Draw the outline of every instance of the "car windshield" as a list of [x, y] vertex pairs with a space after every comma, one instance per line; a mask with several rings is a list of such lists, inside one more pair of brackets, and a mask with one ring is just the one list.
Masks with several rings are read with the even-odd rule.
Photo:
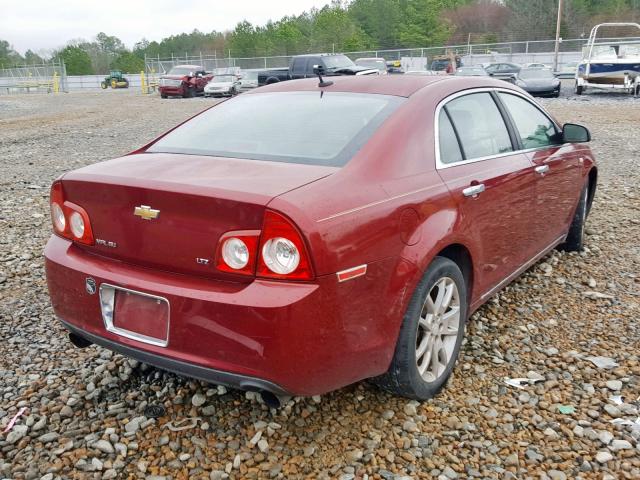
[[543, 69], [522, 69], [519, 74], [520, 78], [525, 79], [544, 79], [555, 78], [551, 71]]
[[215, 75], [212, 81], [214, 83], [226, 83], [235, 81], [236, 77], [235, 75], [230, 75], [223, 74], [221, 75]]
[[331, 69], [333, 70], [341, 68], [352, 67], [355, 65], [353, 61], [344, 55], [332, 55], [323, 57], [324, 62], [326, 69]]
[[168, 73], [170, 75], [188, 75], [196, 70], [189, 67], [172, 67]]
[[[330, 166], [344, 166], [364, 144], [382, 123], [405, 100], [394, 96], [323, 91], [325, 92], [277, 92], [243, 95], [209, 109], [172, 131], [152, 145], [147, 151], [214, 156]], [[282, 113], [286, 105], [286, 116]]]
[[372, 69], [377, 69], [382, 71], [386, 70], [386, 61], [379, 59], [360, 59], [356, 61], [356, 65]]

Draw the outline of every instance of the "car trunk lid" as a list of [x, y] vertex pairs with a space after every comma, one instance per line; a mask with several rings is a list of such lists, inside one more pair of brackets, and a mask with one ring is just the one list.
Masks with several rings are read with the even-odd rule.
[[88, 213], [96, 242], [94, 246], [81, 246], [98, 254], [130, 263], [181, 273], [187, 273], [224, 278], [231, 278], [215, 269], [214, 256], [219, 237], [227, 231], [261, 229], [265, 207], [274, 197], [334, 173], [338, 168], [287, 163], [202, 156], [155, 153], [142, 153], [92, 165], [67, 174], [62, 180], [65, 199], [83, 207]]

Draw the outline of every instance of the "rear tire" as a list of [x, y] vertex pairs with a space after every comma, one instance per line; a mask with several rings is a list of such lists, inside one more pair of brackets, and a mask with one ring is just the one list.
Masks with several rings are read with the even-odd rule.
[[583, 91], [583, 86], [579, 85], [576, 81], [575, 89], [575, 93], [578, 95], [582, 95]]
[[580, 197], [569, 232], [565, 241], [559, 248], [565, 251], [582, 251], [584, 247], [584, 234], [586, 221], [588, 214], [588, 206], [589, 188], [586, 184], [581, 193]]
[[419, 400], [425, 400], [433, 397], [442, 389], [453, 371], [464, 335], [464, 330], [468, 314], [467, 291], [463, 274], [457, 264], [445, 257], [436, 257], [431, 264], [418, 284], [410, 301], [403, 319], [396, 345], [394, 356], [386, 373], [373, 379], [374, 383], [392, 393]]

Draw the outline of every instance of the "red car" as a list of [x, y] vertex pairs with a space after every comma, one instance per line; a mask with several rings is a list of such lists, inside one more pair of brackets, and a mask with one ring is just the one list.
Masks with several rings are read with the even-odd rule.
[[186, 98], [190, 98], [203, 93], [206, 85], [213, 77], [212, 73], [207, 73], [202, 66], [194, 65], [178, 65], [171, 68], [168, 73], [160, 77], [159, 86], [159, 91], [162, 99], [171, 96], [180, 96]]
[[78, 347], [94, 343], [159, 367], [209, 381], [261, 392], [270, 404], [283, 394], [317, 395], [369, 377], [390, 391], [416, 399], [428, 399], [443, 386], [454, 366], [469, 315], [554, 247], [581, 250], [585, 221], [595, 192], [597, 175], [588, 130], [575, 124], [560, 125], [521, 89], [486, 77], [389, 76], [334, 77], [322, 88], [315, 79], [277, 83], [215, 105], [128, 156], [71, 171], [53, 183], [50, 197], [54, 231], [45, 249], [48, 284], [54, 310]]

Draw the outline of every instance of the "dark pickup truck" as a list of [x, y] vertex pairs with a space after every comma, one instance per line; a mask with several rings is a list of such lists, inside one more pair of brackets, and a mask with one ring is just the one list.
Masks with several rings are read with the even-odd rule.
[[314, 66], [319, 65], [324, 68], [324, 76], [378, 74], [378, 70], [358, 66], [344, 54], [325, 54], [311, 54], [294, 56], [291, 60], [288, 68], [277, 69], [262, 71], [258, 72], [258, 85], [261, 86], [288, 80], [315, 77]]

